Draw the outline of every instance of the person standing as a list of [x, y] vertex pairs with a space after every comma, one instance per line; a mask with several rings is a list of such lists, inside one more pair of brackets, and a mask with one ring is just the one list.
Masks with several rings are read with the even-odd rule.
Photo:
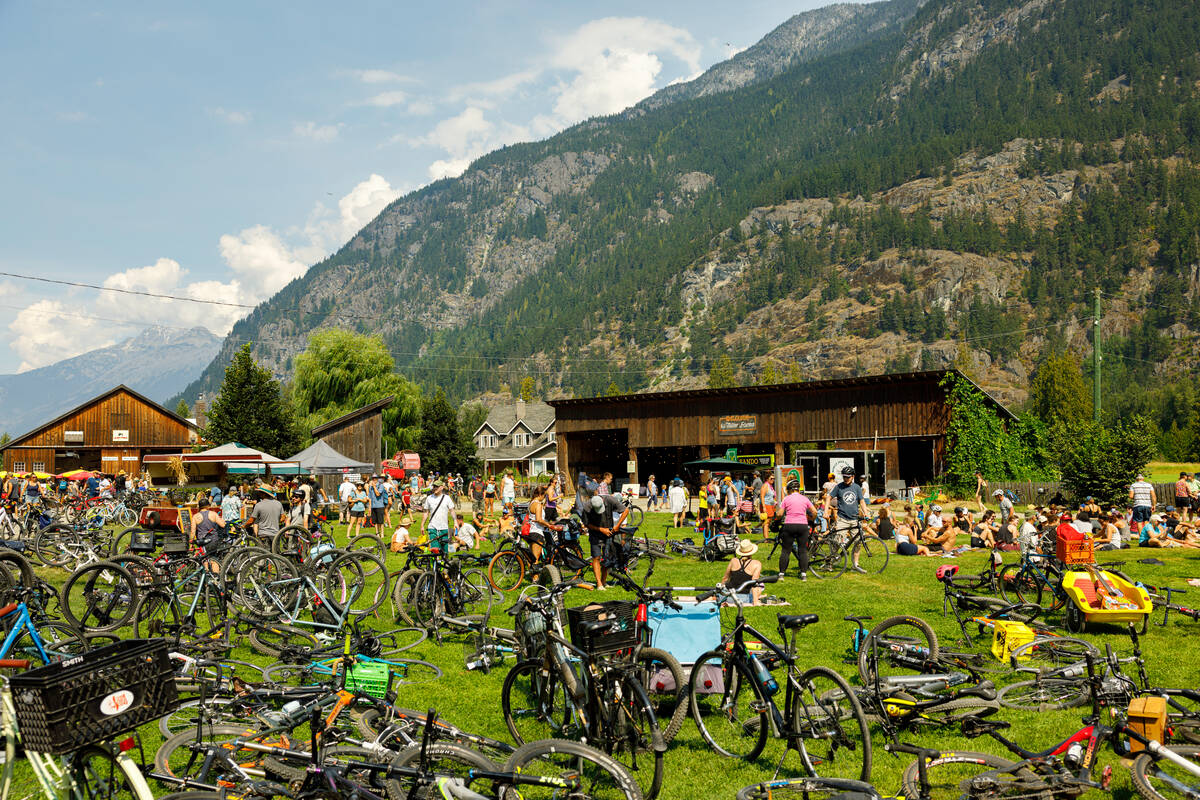
[[355, 485], [350, 480], [348, 476], [344, 476], [343, 480], [338, 488], [340, 520], [343, 524], [348, 524], [350, 520], [350, 507], [351, 499], [355, 492]]
[[483, 507], [484, 491], [484, 484], [479, 475], [474, 475], [469, 485], [469, 493], [472, 504], [472, 511], [477, 512], [482, 511]]
[[646, 512], [655, 511], [657, 507], [657, 485], [655, 479], [655, 475], [652, 474], [648, 477], [646, 486], [647, 490], [647, 501]]
[[[849, 536], [851, 532], [858, 529], [861, 521], [868, 513], [867, 507], [861, 485], [855, 482], [855, 469], [848, 465], [842, 468], [843, 482], [835, 486], [826, 498], [825, 509], [827, 515], [836, 509], [836, 521], [832, 528], [833, 535]], [[857, 549], [853, 555], [854, 560], [853, 571], [866, 573], [857, 563], [858, 555]]]
[[426, 498], [424, 513], [422, 520], [422, 528], [428, 533], [430, 551], [448, 553], [451, 531], [450, 521], [455, 510], [453, 501], [444, 491], [445, 487], [442, 480], [438, 479], [433, 481], [432, 493]]
[[282, 504], [277, 498], [274, 492], [264, 487], [259, 487], [255, 490], [259, 497], [250, 514], [248, 522], [256, 536], [263, 540], [269, 540], [279, 532], [284, 512]]
[[1155, 490], [1152, 484], [1145, 480], [1144, 475], [1138, 473], [1137, 480], [1130, 486], [1129, 495], [1132, 502], [1132, 523], [1144, 523], [1149, 521], [1154, 507], [1157, 502]]
[[763, 534], [765, 539], [770, 540], [770, 521], [775, 517], [777, 500], [774, 485], [774, 478], [769, 476], [759, 489], [758, 503], [763, 524]]
[[241, 516], [242, 500], [238, 494], [236, 485], [230, 485], [229, 490], [223, 498], [221, 506], [221, 516], [227, 522], [240, 521]]
[[545, 512], [546, 519], [554, 523], [558, 518], [558, 504], [562, 498], [561, 479], [559, 475], [555, 475], [551, 480], [547, 487], [546, 493]]
[[668, 492], [669, 509], [673, 516], [673, 527], [678, 528], [682, 526], [687, 508], [687, 493], [685, 488], [681, 479], [675, 478]]
[[1175, 506], [1183, 520], [1187, 519], [1188, 513], [1192, 506], [1192, 501], [1191, 490], [1189, 485], [1187, 472], [1181, 472], [1178, 480], [1175, 485]]
[[361, 533], [364, 518], [370, 501], [364, 486], [360, 481], [354, 488], [349, 499], [349, 515], [350, 523], [347, 530], [348, 541], [357, 533]]
[[386, 522], [386, 508], [388, 501], [388, 493], [379, 475], [374, 475], [371, 479], [368, 495], [371, 512], [371, 521], [375, 529], [376, 535], [382, 537], [384, 526]]
[[809, 549], [810, 523], [815, 516], [816, 508], [801, 490], [800, 481], [793, 479], [787, 483], [787, 494], [779, 505], [778, 512], [782, 517], [779, 539], [780, 553], [778, 567], [780, 577], [785, 576], [793, 546], [796, 546], [800, 580], [806, 582], [809, 563]]
[[586, 505], [581, 519], [589, 533], [589, 545], [591, 560], [597, 591], [606, 590], [609, 567], [604, 564], [604, 557], [612, 535], [622, 527], [629, 512], [628, 508], [617, 496], [594, 493]]
[[1005, 494], [1002, 490], [998, 489], [992, 493], [993, 497], [997, 498], [1000, 508], [999, 519], [1002, 523], [1007, 522], [1012, 515], [1014, 504]]
[[497, 488], [494, 476], [489, 475], [486, 481], [484, 491], [484, 507], [485, 513], [490, 514], [492, 513], [494, 502], [497, 492]]
[[988, 487], [988, 483], [983, 477], [981, 472], [975, 471], [976, 483], [975, 498], [981, 513], [985, 511], [986, 509], [982, 498]]
[[1188, 477], [1189, 494], [1191, 499], [1191, 506], [1192, 513], [1191, 517], [1193, 521], [1200, 520], [1200, 482], [1195, 473], [1191, 473]]
[[501, 484], [501, 493], [502, 505], [507, 509], [511, 509], [515, 501], [516, 489], [514, 480], [512, 476], [511, 470], [506, 470], [503, 476]]

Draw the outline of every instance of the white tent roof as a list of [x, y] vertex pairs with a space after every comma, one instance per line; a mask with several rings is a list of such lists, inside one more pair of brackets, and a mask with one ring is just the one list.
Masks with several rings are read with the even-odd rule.
[[213, 456], [220, 456], [235, 460], [239, 457], [251, 456], [249, 460], [257, 462], [278, 462], [283, 460], [270, 454], [260, 451], [237, 442], [230, 442], [202, 452], [202, 455]]

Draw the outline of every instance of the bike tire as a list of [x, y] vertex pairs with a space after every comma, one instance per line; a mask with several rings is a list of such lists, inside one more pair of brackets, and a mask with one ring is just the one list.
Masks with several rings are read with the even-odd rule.
[[[1016, 762], [988, 754], [965, 751], [943, 752], [928, 762], [926, 769], [930, 785], [928, 797], [921, 793], [918, 762], [914, 761], [905, 769], [902, 779], [902, 796], [927, 800], [956, 800], [965, 795], [972, 796], [960, 786], [960, 782], [991, 771], [1009, 769], [1015, 766]], [[1035, 792], [1030, 796], [1039, 800], [1050, 800], [1051, 794], [1047, 785], [1045, 792]], [[1026, 780], [1041, 780], [1027, 770], [1022, 770], [1014, 774]], [[1008, 794], [999, 788], [990, 797], [1003, 798]]]
[[831, 534], [818, 540], [810, 546], [810, 553], [809, 570], [816, 578], [836, 578], [841, 576], [847, 568], [848, 562], [848, 553], [834, 539]]
[[177, 645], [181, 640], [183, 632], [183, 625], [179, 612], [179, 608], [171, 594], [161, 590], [155, 590], [143, 595], [139, 603], [134, 622], [135, 635], [139, 638], [165, 638]]
[[1084, 662], [1087, 653], [1091, 653], [1094, 657], [1099, 657], [1100, 650], [1090, 642], [1072, 637], [1042, 636], [1013, 648], [1010, 654], [1012, 658], [1043, 671], [1050, 670], [1069, 664]]
[[[617, 713], [611, 720], [615, 729], [605, 731], [605, 745], [602, 749], [627, 768], [639, 785], [647, 800], [657, 797], [662, 787], [666, 746], [651, 701], [635, 675], [627, 673], [610, 673], [601, 679], [612, 682], [611, 687], [599, 686], [599, 696], [614, 701]], [[652, 766], [646, 763], [648, 758], [654, 759]]]
[[524, 559], [513, 550], [501, 550], [494, 554], [488, 565], [487, 574], [492, 586], [499, 591], [503, 592], [512, 591], [521, 585], [524, 579], [525, 571]]
[[517, 745], [546, 738], [566, 738], [571, 736], [575, 723], [571, 715], [567, 693], [560, 676], [552, 670], [544, 673], [542, 660], [530, 659], [516, 663], [506, 675], [502, 686], [501, 707], [507, 729]]
[[689, 702], [691, 713], [706, 743], [714, 750], [725, 757], [752, 760], [758, 757], [765, 746], [769, 728], [764, 717], [765, 699], [761, 689], [746, 665], [722, 650], [715, 650], [702, 655], [693, 666], [689, 682]]
[[626, 521], [626, 527], [637, 528], [641, 528], [644, 518], [644, 511], [635, 505], [630, 505], [628, 509], [628, 513]]
[[315, 649], [320, 646], [318, 640], [307, 631], [293, 626], [281, 624], [266, 624], [252, 628], [248, 637], [252, 648], [260, 654], [279, 658], [285, 649], [301, 647]]
[[[921, 618], [909, 615], [898, 615], [884, 620], [872, 628], [859, 647], [858, 656], [859, 674], [866, 686], [875, 686], [875, 672], [879, 672], [881, 679], [891, 674], [909, 674], [913, 671], [904, 667], [886, 668], [890, 654], [886, 647], [890, 643], [898, 645], [915, 645], [925, 649], [929, 660], [936, 660], [939, 655], [938, 639], [932, 628]], [[872, 666], [872, 642], [879, 642], [877, 662]]]
[[[524, 744], [511, 754], [502, 770], [532, 776], [567, 778], [580, 783], [579, 788], [568, 796], [581, 800], [592, 798], [610, 798], [624, 800], [646, 800], [637, 782], [621, 763], [601, 751], [578, 742], [559, 740], [541, 740]], [[519, 786], [519, 795], [512, 792], [505, 796], [518, 796], [526, 800], [547, 800], [564, 797], [562, 788], [530, 784]]]
[[1081, 706], [1089, 702], [1091, 693], [1086, 682], [1079, 680], [1048, 678], [1040, 681], [1034, 680], [1017, 682], [1004, 687], [997, 692], [997, 699], [1003, 707], [1020, 710], [1042, 711], [1073, 708]]
[[[1189, 796], [1194, 797], [1200, 790], [1200, 779], [1173, 762], [1163, 758], [1155, 759], [1149, 752], [1143, 752], [1136, 757], [1131, 768], [1131, 776], [1135, 790], [1146, 800], [1180, 800]], [[1200, 765], [1200, 747], [1193, 746], [1173, 745], [1167, 749], [1194, 762]], [[1179, 790], [1175, 784], [1180, 784], [1190, 789], [1190, 796]]]
[[47, 658], [42, 658], [41, 653], [37, 648], [28, 629], [24, 630], [14, 639], [6, 657], [27, 659], [36, 664], [46, 665], [63, 661], [82, 654], [95, 647], [81, 632], [65, 623], [57, 622], [42, 622], [35, 625]]
[[199, 698], [182, 701], [175, 709], [158, 720], [157, 727], [164, 740], [187, 731], [195, 731], [200, 717], [205, 719], [204, 726], [209, 727], [216, 725], [237, 725], [244, 713], [232, 697], [215, 697], [209, 696], [202, 703]]
[[1010, 604], [1032, 604], [1041, 606], [1042, 588], [1042, 583], [1023, 571], [1021, 563], [1017, 562], [1004, 566], [998, 575], [1001, 597]]
[[111, 562], [100, 561], [77, 569], [65, 582], [60, 593], [60, 609], [64, 619], [68, 624], [84, 633], [104, 633], [118, 630], [131, 622], [135, 614], [139, 597], [136, 581], [124, 567]]
[[[387, 551], [381, 539], [373, 534], [360, 534], [351, 539], [345, 549], [349, 552], [365, 552], [374, 556], [378, 563], [370, 562], [371, 571], [365, 573], [369, 576], [374, 576], [381, 568], [386, 575], [386, 568], [385, 564]], [[368, 563], [364, 563], [364, 569], [368, 568]]]
[[682, 666], [676, 658], [666, 651], [651, 647], [641, 647], [637, 654], [640, 669], [639, 676], [644, 690], [650, 700], [661, 728], [664, 744], [670, 744], [680, 730], [688, 714], [687, 689], [687, 676]]
[[410, 610], [414, 623], [419, 627], [432, 631], [436, 626], [437, 621], [445, 612], [445, 595], [446, 587], [439, 574], [433, 571], [426, 571], [416, 579]]
[[[497, 765], [481, 754], [459, 745], [437, 742], [429, 744], [424, 750], [424, 767], [441, 775], [445, 774], [466, 777], [471, 769], [492, 772], [497, 771]], [[442, 796], [436, 784], [414, 787], [415, 778], [388, 778], [385, 784], [389, 798], [403, 798], [414, 800], [435, 800]], [[404, 750], [389, 762], [390, 767], [413, 767], [422, 761], [422, 747], [414, 746]]]
[[126, 800], [130, 798], [153, 797], [141, 772], [131, 760], [116, 758], [110, 750], [92, 745], [73, 753], [70, 758], [69, 779], [79, 797], [89, 800]]
[[480, 569], [469, 569], [464, 572], [459, 588], [458, 604], [463, 615], [480, 617], [485, 626], [490, 618], [492, 607], [498, 593], [492, 587], [485, 572]]
[[[351, 591], [350, 597], [345, 601], [352, 615], [363, 616], [376, 612], [387, 596], [387, 572], [385, 563], [372, 551], [363, 549], [355, 551], [348, 551], [336, 558], [330, 566], [330, 572], [337, 570], [348, 579], [353, 576], [346, 570], [346, 565], [352, 563], [357, 566], [357, 572], [361, 574], [361, 583]], [[373, 594], [366, 591], [367, 577], [382, 574], [382, 591], [377, 591]], [[368, 602], [361, 602], [366, 598], [370, 598]]]
[[834, 800], [882, 800], [878, 791], [869, 783], [853, 780], [842, 780], [817, 777], [800, 777], [773, 780], [754, 784], [741, 788], [736, 795], [736, 800], [785, 800], [790, 797], [804, 798], [802, 800], [820, 800], [825, 797]]
[[858, 566], [868, 574], [881, 574], [888, 566], [889, 554], [886, 543], [877, 537], [867, 536], [855, 544], [853, 551], [853, 556]]
[[290, 525], [285, 527], [272, 537], [270, 544], [270, 549], [273, 554], [304, 562], [308, 560], [314, 541], [313, 535], [306, 527], [298, 525]]
[[843, 677], [827, 667], [812, 667], [799, 676], [792, 698], [792, 707], [788, 713], [792, 729], [797, 735], [797, 747], [807, 771], [819, 777], [865, 781], [869, 779], [872, 765], [872, 751], [869, 725], [858, 699]]
[[[197, 729], [192, 728], [165, 740], [159, 747], [154, 756], [155, 771], [180, 779], [189, 778], [193, 781], [215, 786], [219, 781], [227, 779], [240, 783], [241, 776], [234, 773], [227, 774], [223, 766], [214, 759], [210, 763], [201, 755], [193, 758], [194, 745], [198, 743]], [[263, 753], [244, 747], [233, 748], [232, 739], [253, 735], [253, 729], [240, 725], [215, 725], [203, 729], [200, 740], [215, 747], [227, 742], [228, 755], [236, 763], [243, 765], [262, 763]]]
[[402, 621], [408, 625], [419, 628], [411, 612], [411, 603], [415, 601], [413, 595], [417, 578], [424, 574], [424, 570], [417, 568], [411, 568], [401, 573], [396, 579], [391, 594], [396, 620]]
[[296, 596], [297, 586], [290, 581], [296, 574], [295, 566], [289, 559], [267, 552], [258, 552], [244, 560], [239, 567], [234, 590], [241, 603], [253, 615], [265, 620], [275, 619], [283, 613], [284, 609], [292, 606]]

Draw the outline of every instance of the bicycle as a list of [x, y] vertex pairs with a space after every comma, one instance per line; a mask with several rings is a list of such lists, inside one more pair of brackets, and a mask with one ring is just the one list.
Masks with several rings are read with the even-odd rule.
[[879, 574], [887, 567], [889, 553], [885, 542], [877, 537], [864, 534], [861, 520], [857, 520], [856, 527], [847, 535], [831, 529], [829, 533], [816, 539], [810, 546], [810, 571], [818, 578], [836, 578], [845, 573], [852, 563], [855, 571], [871, 574]]
[[[796, 661], [796, 636], [801, 629], [818, 621], [817, 614], [777, 615], [778, 631], [785, 645], [779, 646], [746, 622], [741, 594], [778, 579], [774, 576], [746, 583], [735, 590], [718, 586], [698, 596], [700, 601], [713, 597], [733, 599], [738, 612], [732, 631], [723, 638], [719, 647], [697, 658], [689, 679], [689, 699], [692, 715], [706, 743], [722, 756], [752, 760], [762, 753], [769, 733], [788, 742], [776, 773], [791, 749], [799, 753], [805, 771], [812, 776], [869, 778], [871, 767], [871, 743], [868, 725], [858, 701], [847, 682], [834, 671], [820, 666], [801, 671]], [[786, 666], [783, 712], [774, 698], [780, 686], [769, 671], [768, 663]], [[763, 658], [749, 650], [746, 636], [762, 642]]]

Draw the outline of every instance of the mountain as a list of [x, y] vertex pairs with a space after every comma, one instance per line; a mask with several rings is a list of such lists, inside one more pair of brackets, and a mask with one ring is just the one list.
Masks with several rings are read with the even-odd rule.
[[0, 430], [18, 436], [121, 383], [161, 404], [182, 390], [220, 350], [222, 340], [202, 327], [184, 330], [153, 326], [120, 343], [22, 373], [0, 376]]
[[873, 7], [800, 15], [736, 58], [617, 115], [586, 121], [545, 141], [510, 146], [481, 157], [461, 177], [432, 184], [395, 201], [344, 246], [243, 319], [186, 397], [217, 388], [235, 341], [256, 341], [255, 357], [284, 376], [311, 331], [334, 325], [382, 335], [402, 371], [460, 398], [517, 387], [531, 375], [541, 395], [702, 386], [714, 364], [728, 358], [741, 382], [844, 376], [876, 371], [959, 366], [1008, 402], [1022, 402], [1039, 360], [1056, 351], [1089, 356], [1095, 293], [1100, 290], [1105, 413], [1153, 412], [1165, 433], [1193, 397], [1200, 325], [1200, 4], [1161, 0], [894, 0]]

